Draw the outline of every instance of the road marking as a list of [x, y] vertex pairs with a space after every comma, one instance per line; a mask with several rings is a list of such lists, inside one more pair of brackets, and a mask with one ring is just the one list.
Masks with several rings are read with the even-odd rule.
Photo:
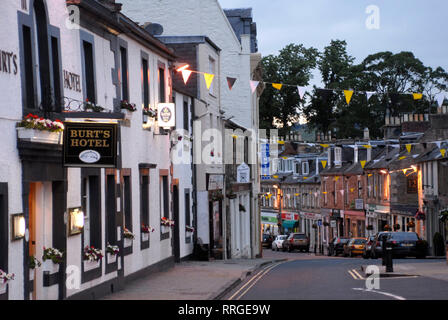
[[357, 288], [353, 288], [353, 290], [367, 292], [371, 292], [384, 295], [390, 297], [391, 297], [397, 300], [406, 300], [406, 298], [386, 292], [371, 289]]
[[350, 270], [348, 270], [348, 272], [355, 280], [359, 280], [357, 276]]
[[360, 278], [358, 279], [364, 280], [364, 277], [359, 274], [355, 269], [352, 269], [353, 273], [354, 273]]
[[248, 286], [248, 288], [242, 293], [238, 296], [236, 300], [240, 300], [242, 296], [244, 296], [259, 280], [271, 270], [284, 262], [281, 262], [265, 268], [258, 273], [253, 277], [243, 286], [234, 294], [227, 300], [232, 300], [236, 296], [243, 290]]

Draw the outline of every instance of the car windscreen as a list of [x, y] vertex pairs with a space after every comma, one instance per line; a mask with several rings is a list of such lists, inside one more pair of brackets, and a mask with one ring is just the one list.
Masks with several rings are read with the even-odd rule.
[[347, 243], [351, 240], [350, 239], [346, 239], [342, 238], [340, 239], [341, 243]]
[[303, 234], [295, 234], [294, 237], [294, 239], [306, 239], [306, 236]]
[[353, 242], [353, 244], [358, 245], [363, 244], [367, 241], [366, 240], [362, 239], [354, 239]]
[[398, 241], [417, 241], [418, 239], [418, 237], [416, 233], [406, 232], [402, 232], [398, 233], [393, 233], [391, 234], [390, 239]]
[[280, 236], [278, 236], [278, 240], [285, 240], [286, 238], [286, 236], [284, 235]]

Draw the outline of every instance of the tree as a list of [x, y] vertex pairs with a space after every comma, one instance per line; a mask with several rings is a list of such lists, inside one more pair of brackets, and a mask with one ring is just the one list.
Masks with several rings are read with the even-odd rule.
[[316, 66], [318, 50], [314, 48], [306, 48], [302, 45], [289, 44], [279, 52], [278, 56], [270, 55], [262, 59], [262, 63], [264, 78], [267, 82], [287, 84], [291, 84], [292, 86], [284, 85], [282, 89], [278, 90], [269, 85], [266, 88], [260, 100], [260, 128], [270, 129], [275, 126], [280, 128], [280, 135], [289, 132], [289, 127], [298, 121], [298, 110], [300, 99], [296, 85], [307, 86], [312, 76], [312, 71]]

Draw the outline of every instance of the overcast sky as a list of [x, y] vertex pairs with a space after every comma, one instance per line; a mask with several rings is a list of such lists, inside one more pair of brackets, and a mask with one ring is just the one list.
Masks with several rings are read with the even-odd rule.
[[[308, 47], [313, 46], [320, 50], [329, 43], [331, 39], [342, 39], [347, 41], [349, 53], [356, 58], [356, 62], [362, 61], [367, 55], [380, 51], [391, 51], [395, 53], [402, 51], [411, 51], [426, 65], [434, 67], [440, 66], [448, 71], [448, 35], [447, 31], [448, 1], [444, 0], [341, 0], [219, 0], [223, 8], [253, 7], [254, 20], [258, 28], [259, 51], [264, 55], [275, 53], [289, 43], [301, 43]], [[379, 29], [369, 30], [366, 26], [366, 21], [370, 15], [365, 12], [369, 5], [376, 5], [379, 10]]]

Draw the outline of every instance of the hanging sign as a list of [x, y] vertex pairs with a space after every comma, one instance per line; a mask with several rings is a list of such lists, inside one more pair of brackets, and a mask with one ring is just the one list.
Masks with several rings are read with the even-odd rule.
[[237, 167], [237, 183], [249, 183], [250, 181], [250, 168], [247, 164], [243, 162], [242, 164]]
[[65, 128], [64, 132], [63, 155], [63, 165], [66, 167], [88, 167], [115, 168], [117, 164], [117, 124], [71, 122], [64, 123]]
[[173, 103], [159, 103], [158, 106], [158, 123], [159, 127], [163, 127], [164, 129], [168, 129], [175, 126], [175, 104]]

